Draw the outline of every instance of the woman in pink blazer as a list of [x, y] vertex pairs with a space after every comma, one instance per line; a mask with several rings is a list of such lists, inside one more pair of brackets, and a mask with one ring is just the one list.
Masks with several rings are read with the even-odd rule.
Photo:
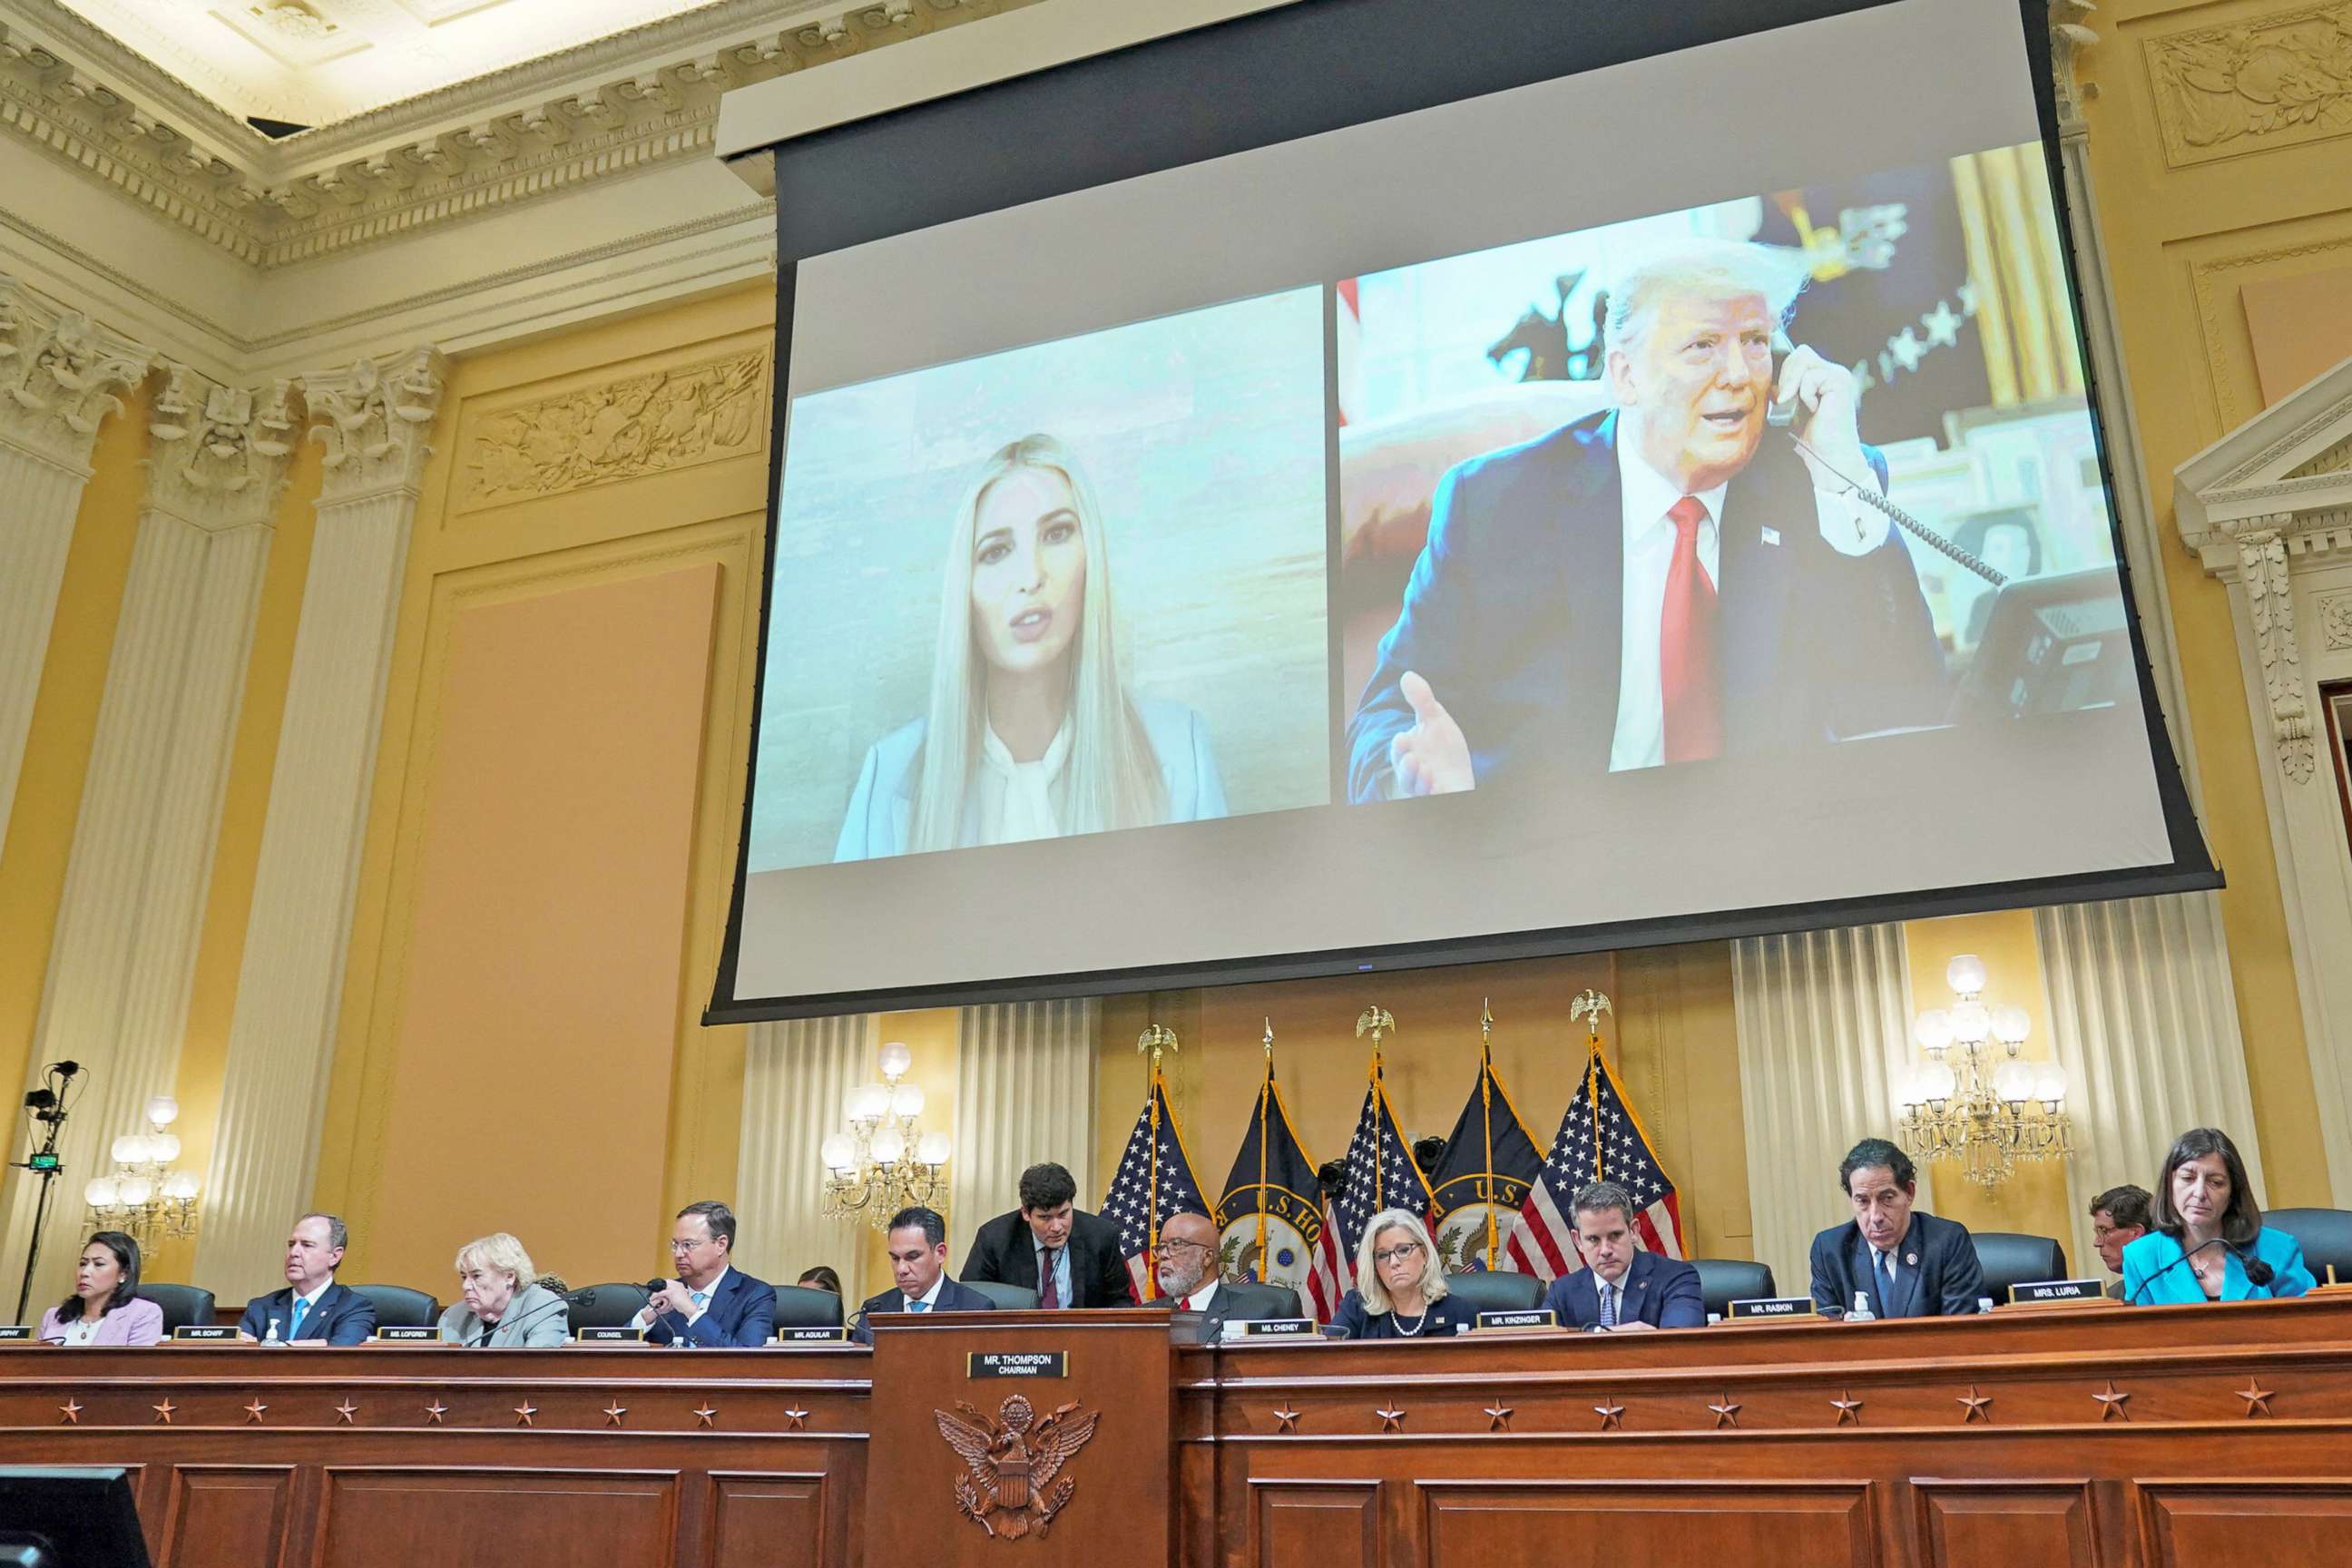
[[41, 1342], [66, 1345], [143, 1346], [158, 1343], [163, 1337], [163, 1313], [157, 1304], [135, 1298], [140, 1278], [140, 1251], [134, 1237], [121, 1232], [101, 1231], [89, 1237], [77, 1266], [75, 1293], [45, 1314], [38, 1332]]

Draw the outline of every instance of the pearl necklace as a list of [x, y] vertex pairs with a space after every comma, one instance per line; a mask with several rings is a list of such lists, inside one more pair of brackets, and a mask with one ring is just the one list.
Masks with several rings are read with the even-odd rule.
[[1402, 1337], [1418, 1337], [1425, 1327], [1432, 1311], [1430, 1305], [1425, 1303], [1423, 1311], [1411, 1328], [1404, 1328], [1401, 1310], [1392, 1310], [1391, 1315], [1398, 1327], [1398, 1332]]

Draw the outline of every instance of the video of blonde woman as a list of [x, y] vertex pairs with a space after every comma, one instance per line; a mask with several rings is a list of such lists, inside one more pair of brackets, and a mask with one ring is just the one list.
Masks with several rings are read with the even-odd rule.
[[1310, 287], [806, 395], [793, 401], [780, 499], [748, 868], [755, 871], [1153, 827], [1325, 804], [1330, 799], [1323, 290]]

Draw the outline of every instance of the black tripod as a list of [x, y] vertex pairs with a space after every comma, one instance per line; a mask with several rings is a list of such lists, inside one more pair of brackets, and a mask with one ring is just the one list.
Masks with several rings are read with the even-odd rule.
[[64, 1060], [47, 1068], [45, 1085], [26, 1093], [24, 1103], [32, 1125], [34, 1145], [25, 1161], [15, 1163], [40, 1183], [31, 1230], [31, 1240], [14, 1321], [23, 1323], [55, 1182], [63, 1171], [57, 1145], [68, 1114], [68, 1088], [81, 1070], [79, 1063]]

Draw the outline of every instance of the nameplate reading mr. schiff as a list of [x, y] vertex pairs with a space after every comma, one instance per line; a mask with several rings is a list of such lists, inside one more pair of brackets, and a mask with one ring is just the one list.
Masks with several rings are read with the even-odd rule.
[[235, 1325], [224, 1324], [191, 1324], [179, 1326], [174, 1331], [173, 1337], [177, 1342], [236, 1342], [238, 1331]]
[[2009, 1299], [2011, 1305], [2028, 1305], [2103, 1301], [2106, 1300], [2103, 1283], [2095, 1278], [2018, 1283], [2010, 1288]]
[[1734, 1320], [1760, 1320], [1809, 1317], [1814, 1314], [1814, 1301], [1809, 1297], [1743, 1299], [1732, 1300], [1728, 1306], [1729, 1317]]
[[973, 1378], [996, 1377], [1065, 1378], [1067, 1374], [1066, 1352], [968, 1352], [967, 1376]]
[[439, 1332], [436, 1327], [429, 1325], [401, 1325], [397, 1326], [379, 1326], [373, 1334], [373, 1342], [393, 1343], [439, 1343]]

